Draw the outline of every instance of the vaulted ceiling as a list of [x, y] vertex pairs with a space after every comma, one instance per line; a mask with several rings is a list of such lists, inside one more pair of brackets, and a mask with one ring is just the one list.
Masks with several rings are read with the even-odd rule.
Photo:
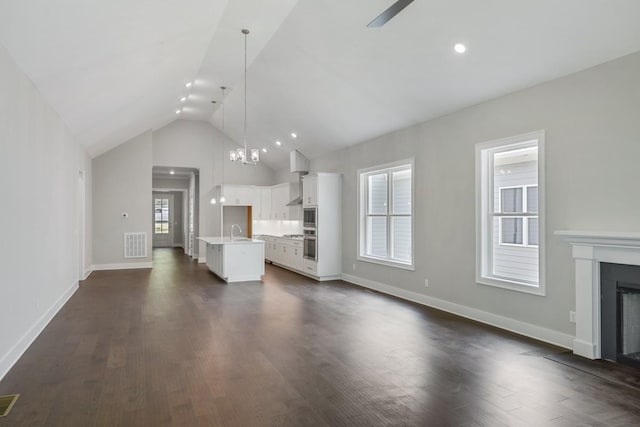
[[[507, 0], [416, 0], [382, 28], [366, 28], [366, 24], [396, 0], [120, 0], [98, 1], [74, 0], [4, 0], [0, 5], [0, 41], [93, 156], [97, 155], [146, 130], [158, 128], [176, 119], [206, 120], [222, 130], [221, 86], [226, 86], [224, 133], [241, 144], [243, 140], [243, 79], [244, 39], [240, 29], [248, 27], [248, 146], [268, 149], [261, 159], [273, 168], [285, 167], [288, 150], [295, 148], [311, 158], [490, 99], [605, 62], [640, 50], [640, 0], [539, 0], [534, 2]], [[468, 52], [461, 56], [451, 49], [456, 42], [467, 44]], [[290, 137], [292, 130], [300, 136], [295, 140]]]

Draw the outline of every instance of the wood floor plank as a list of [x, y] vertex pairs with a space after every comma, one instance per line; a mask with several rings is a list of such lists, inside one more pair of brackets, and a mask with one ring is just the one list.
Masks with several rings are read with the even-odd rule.
[[0, 383], [0, 394], [22, 393], [9, 417], [0, 419], [0, 426], [339, 426], [619, 426], [640, 425], [640, 396], [619, 385], [543, 357], [560, 349], [446, 313], [440, 312], [338, 281], [320, 283], [268, 264], [264, 281], [226, 284], [208, 271], [204, 265], [191, 262], [177, 249], [154, 250], [154, 270], [102, 271], [91, 275]]

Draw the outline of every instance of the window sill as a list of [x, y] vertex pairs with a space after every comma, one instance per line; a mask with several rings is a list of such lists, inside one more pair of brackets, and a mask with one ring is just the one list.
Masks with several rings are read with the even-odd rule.
[[370, 263], [382, 265], [392, 267], [406, 270], [415, 271], [414, 264], [408, 264], [382, 259], [370, 257], [363, 256], [359, 255], [357, 258], [358, 261], [368, 262]]
[[476, 283], [480, 285], [484, 285], [530, 294], [540, 296], [546, 296], [546, 292], [542, 284], [535, 285], [533, 284], [495, 277], [486, 277], [476, 277]]
[[536, 249], [540, 246], [536, 245], [532, 245], [530, 244], [528, 245], [521, 244], [505, 243], [501, 242], [500, 241], [499, 246], [511, 247], [520, 248], [532, 248]]

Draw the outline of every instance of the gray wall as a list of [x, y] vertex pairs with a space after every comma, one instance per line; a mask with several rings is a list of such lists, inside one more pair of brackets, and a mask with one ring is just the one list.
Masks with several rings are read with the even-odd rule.
[[[7, 325], [0, 334], [0, 379], [27, 348], [77, 287], [80, 254], [79, 199], [79, 171], [84, 169], [90, 183], [91, 168], [83, 165], [87, 156], [58, 116], [4, 48], [0, 46], [0, 180], [4, 184], [0, 188], [0, 224], [4, 225], [0, 253], [0, 324]], [[90, 235], [86, 235], [84, 240], [91, 241]]]
[[276, 171], [276, 173], [275, 177], [276, 183], [291, 182], [295, 183], [299, 182], [299, 173], [293, 173], [289, 172], [289, 167], [287, 167], [287, 168]]
[[172, 178], [162, 177], [154, 177], [152, 181], [153, 189], [183, 189], [188, 190], [189, 186], [189, 178], [187, 177]]
[[[356, 261], [356, 232], [343, 233], [343, 272], [570, 335], [574, 335], [575, 327], [569, 320], [569, 311], [575, 308], [573, 261], [569, 245], [553, 235], [554, 230], [571, 229], [583, 230], [640, 231], [640, 198], [629, 196], [636, 194], [640, 176], [640, 78], [640, 54], [634, 54], [606, 64], [468, 108], [458, 112], [392, 133], [341, 151], [313, 160], [311, 166], [314, 171], [334, 171], [343, 173], [343, 230], [356, 230], [356, 169], [415, 156], [415, 247], [416, 271], [412, 272]], [[543, 297], [475, 284], [475, 143], [546, 129], [546, 219], [546, 265], [547, 295]], [[425, 277], [429, 279], [429, 288], [423, 286]]]
[[[209, 201], [213, 195], [214, 186], [222, 183], [227, 184], [250, 184], [271, 185], [275, 183], [275, 174], [273, 170], [263, 164], [259, 164], [255, 166], [243, 166], [232, 164], [228, 159], [228, 151], [238, 146], [207, 122], [182, 120], [177, 120], [164, 127], [153, 132], [153, 166], [167, 166], [195, 168], [199, 170], [199, 236], [215, 236], [220, 235], [220, 205], [211, 205]], [[204, 255], [204, 245], [200, 244], [200, 257]], [[224, 160], [224, 179], [222, 173], [222, 160]]]
[[234, 236], [237, 237], [239, 236], [248, 237], [247, 229], [248, 217], [248, 206], [223, 206], [224, 213], [223, 218], [223, 236], [230, 236], [231, 230], [231, 226], [234, 224], [238, 224], [241, 229], [240, 233], [236, 228], [234, 231]]
[[[144, 133], [93, 159], [93, 258], [94, 266], [116, 264], [152, 262], [151, 244], [152, 234], [152, 223], [150, 214], [152, 195], [152, 156], [151, 131]], [[124, 232], [147, 232], [147, 258], [124, 258], [123, 247]], [[128, 212], [128, 218], [121, 217], [123, 212]]]

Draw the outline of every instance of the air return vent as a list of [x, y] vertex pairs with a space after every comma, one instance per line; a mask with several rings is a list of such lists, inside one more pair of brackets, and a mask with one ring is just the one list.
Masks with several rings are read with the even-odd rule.
[[0, 396], [0, 417], [6, 417], [9, 413], [11, 409], [20, 395], [19, 394], [16, 394], [12, 395]]
[[124, 233], [124, 258], [146, 258], [147, 254], [146, 245], [146, 232], [136, 232], [134, 233]]

